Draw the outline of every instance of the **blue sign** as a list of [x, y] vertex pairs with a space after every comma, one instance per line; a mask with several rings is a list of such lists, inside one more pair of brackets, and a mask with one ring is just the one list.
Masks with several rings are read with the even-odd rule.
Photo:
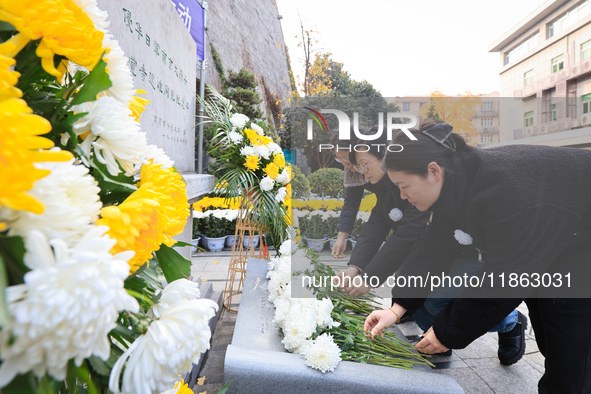
[[195, 0], [171, 0], [171, 2], [177, 11], [187, 29], [197, 44], [197, 56], [199, 60], [203, 61], [205, 56], [205, 50], [204, 46], [205, 40], [204, 11], [203, 7]]

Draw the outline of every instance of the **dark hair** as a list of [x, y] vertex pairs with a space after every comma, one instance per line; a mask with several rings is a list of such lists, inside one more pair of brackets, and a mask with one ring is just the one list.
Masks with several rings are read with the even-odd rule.
[[409, 140], [408, 136], [401, 131], [396, 132], [393, 137], [392, 144], [399, 144], [403, 146], [403, 150], [399, 152], [387, 152], [383, 165], [386, 170], [401, 171], [411, 174], [426, 176], [428, 169], [428, 163], [435, 162], [441, 167], [448, 168], [455, 157], [467, 149], [467, 145], [464, 139], [459, 135], [451, 132], [453, 129], [450, 125], [443, 123], [438, 124], [430, 120], [420, 123], [419, 130], [412, 133], [418, 140]]
[[[363, 145], [368, 146], [368, 150], [358, 151], [361, 152], [366, 152], [370, 154], [379, 159], [381, 159], [384, 157], [387, 147], [387, 142], [386, 133], [383, 129], [379, 136], [374, 140], [368, 140], [370, 141], [363, 140], [356, 136], [352, 139], [351, 146]], [[378, 126], [373, 126], [368, 129], [360, 129], [359, 132], [364, 135], [372, 135], [378, 133]], [[356, 152], [354, 148], [349, 152], [349, 160], [353, 165], [357, 165], [356, 156]]]

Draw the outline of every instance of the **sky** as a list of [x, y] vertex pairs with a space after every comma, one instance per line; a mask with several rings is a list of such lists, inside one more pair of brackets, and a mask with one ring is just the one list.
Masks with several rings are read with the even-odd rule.
[[548, 0], [497, 0], [493, 1], [471, 0], [367, 0], [363, 2], [346, 0], [276, 0], [280, 15], [284, 38], [290, 54], [294, 75], [303, 75], [303, 49], [297, 46], [301, 39], [300, 17], [305, 29], [315, 30], [318, 42], [315, 49], [320, 53], [331, 52], [333, 60], [343, 63], [345, 68], [355, 80], [367, 80], [385, 97], [408, 96], [425, 96], [436, 90], [447, 95], [463, 94], [467, 91], [473, 94], [486, 94], [499, 90], [501, 54], [488, 52], [492, 44]]

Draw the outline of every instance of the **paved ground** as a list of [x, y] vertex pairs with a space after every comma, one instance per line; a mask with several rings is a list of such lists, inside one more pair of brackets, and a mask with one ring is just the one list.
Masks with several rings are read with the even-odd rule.
[[[538, 351], [530, 324], [528, 325], [525, 356], [516, 364], [508, 367], [500, 365], [496, 355], [497, 351], [497, 333], [489, 333], [478, 339], [465, 349], [453, 351], [452, 357], [434, 357], [430, 360], [435, 363], [437, 367], [434, 372], [452, 376], [467, 393], [537, 393], [537, 382], [543, 374], [544, 357]], [[205, 377], [205, 385], [194, 387], [195, 393], [215, 393], [223, 387], [223, 369], [226, 346], [231, 342], [236, 318], [236, 314], [224, 309], [217, 323], [211, 346], [198, 377]], [[203, 252], [193, 256], [192, 276], [211, 283], [215, 290], [224, 290], [230, 257], [230, 251], [223, 251], [218, 253]], [[423, 332], [413, 321], [398, 326], [405, 335], [411, 340]], [[328, 256], [322, 256], [322, 261], [331, 265], [345, 264], [342, 260], [335, 260]], [[527, 307], [523, 303], [518, 309], [527, 316]], [[239, 297], [234, 297], [233, 304], [239, 306]], [[228, 392], [232, 394], [231, 385]], [[389, 302], [385, 299], [384, 304]]]

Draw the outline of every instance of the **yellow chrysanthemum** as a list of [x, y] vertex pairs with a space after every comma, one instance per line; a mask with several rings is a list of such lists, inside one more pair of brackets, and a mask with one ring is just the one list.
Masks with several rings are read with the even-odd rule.
[[267, 175], [273, 179], [275, 179], [279, 174], [279, 169], [277, 165], [273, 163], [269, 163], [265, 168], [264, 171]]
[[5, 100], [11, 98], [18, 98], [22, 97], [22, 92], [14, 86], [17, 84], [20, 73], [19, 73], [9, 68], [15, 64], [15, 59], [6, 56], [0, 55], [0, 100]]
[[266, 146], [273, 142], [274, 141], [270, 138], [263, 135], [259, 135], [261, 136], [258, 136], [259, 145], [263, 145]]
[[123, 202], [116, 206], [108, 206], [103, 208], [101, 212], [101, 218], [97, 221], [96, 225], [105, 225], [109, 227], [108, 235], [117, 241], [110, 252], [114, 254], [124, 251], [132, 250], [136, 254], [127, 262], [130, 266], [130, 274], [134, 272], [151, 258], [153, 252], [159, 249], [161, 244], [168, 240], [162, 231], [164, 217], [159, 216], [160, 206], [158, 201], [159, 193], [149, 189], [140, 187]]
[[162, 164], [156, 164], [152, 163], [147, 165], [143, 165], [141, 170], [139, 187], [149, 189], [159, 194], [156, 198], [159, 203], [159, 214], [163, 221], [162, 231], [166, 239], [164, 242], [168, 247], [173, 245], [177, 242], [172, 238], [182, 232], [189, 216], [189, 208], [188, 199], [186, 191], [186, 185], [181, 176], [174, 168], [163, 168]]
[[253, 170], [253, 171], [259, 168], [259, 160], [258, 156], [254, 155], [252, 155], [247, 157], [245, 162], [244, 165], [247, 169]]
[[219, 197], [205, 197], [198, 201], [193, 204], [193, 209], [202, 212], [207, 208], [213, 208], [226, 209], [230, 208], [231, 209], [236, 209], [231, 207], [231, 205], [236, 203], [232, 200], [237, 200], [237, 198], [227, 200], [223, 198]]
[[181, 379], [181, 381], [176, 383], [173, 390], [178, 390], [174, 393], [176, 394], [195, 394], [193, 390], [188, 387], [188, 383], [184, 383], [184, 379]]
[[253, 146], [257, 146], [261, 145], [260, 141], [259, 140], [259, 136], [256, 131], [249, 129], [245, 129], [244, 132], [249, 140]]
[[[130, 116], [134, 118], [139, 123], [141, 115], [144, 111], [147, 104], [151, 102], [150, 100], [138, 96], [134, 96], [132, 100], [129, 103], [129, 107], [132, 112]], [[143, 94], [147, 93], [146, 91], [137, 89], [135, 94]]]
[[60, 64], [59, 70], [54, 67], [54, 55], [61, 55], [90, 70], [96, 65], [103, 53], [102, 42], [104, 34], [96, 28], [87, 14], [71, 0], [0, 0], [0, 20], [10, 23], [20, 32], [4, 43], [0, 44], [0, 53], [13, 57], [31, 40], [41, 39], [36, 51], [37, 56], [41, 57], [41, 64], [48, 73], [60, 79], [65, 71], [65, 64]]
[[0, 101], [0, 151], [0, 207], [4, 206], [16, 210], [22, 210], [39, 214], [43, 213], [44, 208], [41, 202], [25, 193], [33, 188], [34, 182], [48, 175], [50, 171], [36, 168], [34, 163], [38, 162], [59, 161], [66, 161], [72, 158], [71, 152], [63, 151], [45, 151], [55, 145], [51, 140], [39, 136], [50, 131], [51, 127], [50, 123], [42, 117], [32, 114], [32, 111], [23, 100], [14, 98]]
[[282, 169], [285, 167], [286, 161], [285, 163], [285, 158], [283, 154], [275, 154], [273, 157], [273, 161], [276, 166], [280, 169]]

